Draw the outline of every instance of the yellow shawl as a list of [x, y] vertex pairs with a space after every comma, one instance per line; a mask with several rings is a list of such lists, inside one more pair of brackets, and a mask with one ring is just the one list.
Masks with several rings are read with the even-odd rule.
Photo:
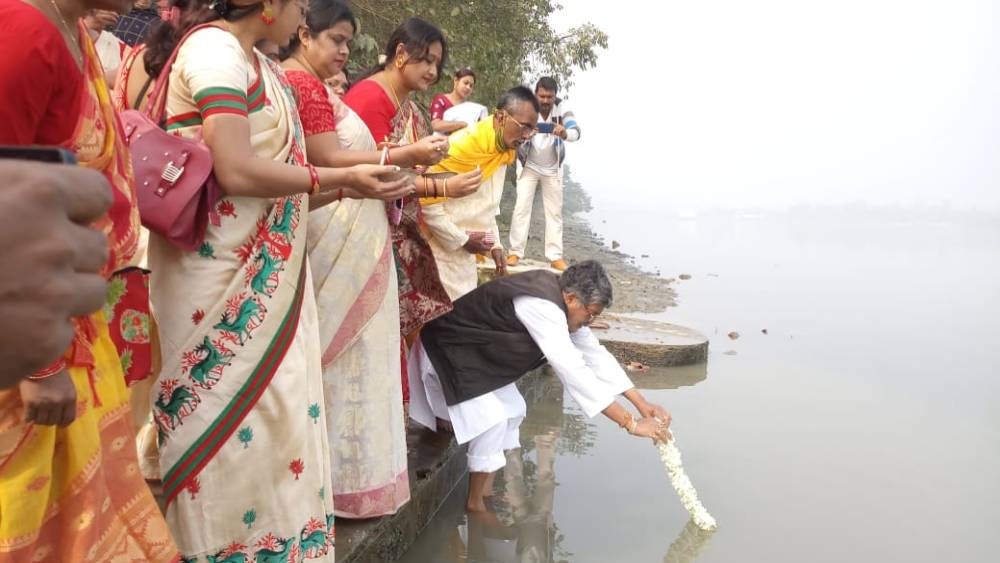
[[[478, 166], [482, 171], [484, 181], [488, 180], [500, 166], [513, 164], [516, 157], [516, 151], [512, 149], [501, 152], [497, 146], [493, 115], [455, 133], [450, 138], [450, 146], [448, 156], [439, 163], [428, 170], [429, 174], [449, 172], [458, 174], [470, 172]], [[424, 205], [442, 202], [445, 198], [422, 198], [420, 202]]]

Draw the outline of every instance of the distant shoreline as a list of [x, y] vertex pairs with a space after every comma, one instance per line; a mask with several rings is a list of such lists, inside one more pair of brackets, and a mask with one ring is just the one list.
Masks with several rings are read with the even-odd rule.
[[[564, 257], [571, 263], [593, 258], [604, 265], [612, 281], [614, 292], [614, 302], [610, 310], [621, 313], [658, 313], [676, 305], [676, 293], [673, 288], [673, 280], [642, 269], [634, 263], [634, 257], [621, 251], [610, 249], [581, 214], [591, 210], [590, 199], [581, 185], [571, 179], [567, 173], [564, 191]], [[543, 260], [544, 219], [539, 189], [533, 209], [528, 244], [526, 250], [527, 258]], [[509, 242], [509, 225], [515, 201], [516, 190], [509, 178], [504, 190], [499, 221], [501, 241], [506, 247]]]

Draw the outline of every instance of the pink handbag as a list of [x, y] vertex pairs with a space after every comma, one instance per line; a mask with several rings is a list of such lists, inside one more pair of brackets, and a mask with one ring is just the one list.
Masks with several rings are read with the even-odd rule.
[[210, 150], [204, 143], [170, 134], [160, 127], [165, 111], [169, 78], [172, 65], [183, 42], [195, 32], [206, 27], [219, 27], [211, 24], [204, 24], [192, 28], [178, 43], [157, 79], [144, 111], [131, 109], [120, 114], [126, 142], [130, 149], [133, 166], [138, 204], [142, 224], [177, 247], [187, 251], [197, 250], [203, 243], [209, 219], [216, 225], [220, 225], [215, 205], [222, 194], [213, 174], [213, 162]]

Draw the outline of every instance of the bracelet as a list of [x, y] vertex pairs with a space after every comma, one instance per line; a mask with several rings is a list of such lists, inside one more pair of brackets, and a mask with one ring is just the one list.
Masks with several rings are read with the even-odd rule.
[[37, 371], [30, 375], [27, 379], [34, 380], [41, 380], [56, 375], [66, 369], [67, 365], [65, 359], [61, 358], [45, 369]]
[[338, 194], [337, 201], [341, 201], [343, 199], [344, 189], [345, 188], [341, 188], [338, 190]]
[[391, 153], [391, 149], [387, 147], [385, 153], [386, 156], [384, 164], [386, 165], [390, 165], [392, 164]]
[[444, 180], [443, 192], [442, 197], [447, 198], [447, 187], [448, 179], [447, 176]]
[[430, 191], [428, 187], [428, 178], [425, 176], [421, 176], [422, 181], [423, 185], [423, 197], [428, 197], [430, 193]]
[[638, 425], [638, 421], [637, 421], [633, 419], [632, 418], [630, 427], [628, 429], [628, 433], [634, 435], [636, 429]]
[[310, 176], [311, 184], [311, 188], [309, 194], [314, 196], [318, 194], [321, 188], [319, 178], [318, 172], [315, 166], [308, 162], [306, 165]]

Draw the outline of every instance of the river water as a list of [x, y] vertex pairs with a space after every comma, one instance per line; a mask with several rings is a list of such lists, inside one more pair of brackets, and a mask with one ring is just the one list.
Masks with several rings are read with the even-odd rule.
[[629, 436], [601, 416], [586, 420], [552, 377], [533, 387], [532, 407], [522, 429], [522, 450], [513, 452], [497, 484], [497, 515], [483, 519], [463, 514], [463, 482], [403, 561], [412, 562], [485, 561], [659, 562], [664, 561], [841, 562], [845, 561], [972, 562], [1000, 560], [1000, 398], [1000, 224], [995, 217], [921, 209], [805, 208], [787, 212], [714, 211], [673, 214], [609, 203], [589, 217], [596, 230], [638, 258], [642, 265], [671, 277], [689, 273], [692, 279], [675, 283], [679, 306], [647, 316], [696, 328], [711, 338], [708, 364], [633, 376], [648, 398], [669, 408], [688, 474], [720, 526], [713, 535], [692, 529], [651, 443]]

